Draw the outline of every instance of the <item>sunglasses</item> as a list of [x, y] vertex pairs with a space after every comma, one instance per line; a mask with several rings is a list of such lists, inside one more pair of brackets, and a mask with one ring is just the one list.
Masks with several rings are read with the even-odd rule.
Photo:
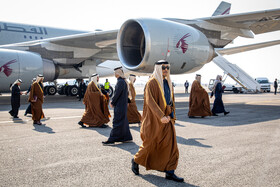
[[162, 66], [162, 70], [166, 70], [165, 69], [169, 70], [169, 66]]

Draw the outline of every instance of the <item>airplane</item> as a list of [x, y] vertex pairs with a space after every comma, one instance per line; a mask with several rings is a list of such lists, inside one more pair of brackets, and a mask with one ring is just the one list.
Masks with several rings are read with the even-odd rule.
[[46, 81], [53, 81], [57, 79], [65, 79], [69, 78], [76, 79], [88, 78], [92, 73], [97, 73], [102, 77], [113, 75], [113, 69], [118, 66], [122, 65], [126, 72], [131, 71], [138, 75], [146, 75], [152, 72], [156, 61], [163, 59], [167, 60], [172, 66], [171, 74], [179, 74], [195, 72], [214, 59], [223, 55], [237, 53], [279, 44], [280, 40], [266, 42], [231, 48], [224, 48], [237, 37], [254, 38], [254, 34], [260, 34], [280, 30], [280, 9], [265, 10], [238, 14], [230, 14], [231, 4], [222, 1], [211, 17], [200, 18], [191, 20], [172, 18], [155, 19], [151, 18], [146, 18], [130, 19], [124, 22], [119, 30], [114, 30], [102, 31], [98, 30], [93, 32], [61, 29], [39, 26], [28, 25], [4, 22], [0, 22], [0, 92], [5, 92], [9, 91], [9, 85], [19, 78], [23, 80], [21, 87], [22, 91], [30, 86], [31, 80], [39, 74], [43, 74]]

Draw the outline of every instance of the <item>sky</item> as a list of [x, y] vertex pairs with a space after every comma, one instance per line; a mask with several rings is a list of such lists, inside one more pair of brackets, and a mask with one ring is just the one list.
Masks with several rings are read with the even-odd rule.
[[[139, 1], [127, 0], [81, 0], [77, 1], [61, 0], [1, 0], [0, 21], [29, 24], [34, 25], [63, 28], [76, 30], [93, 31], [96, 29], [109, 30], [119, 29], [123, 22], [131, 18], [147, 17], [154, 18], [171, 18], [192, 19], [211, 16], [221, 1], [217, 0], [175, 0], [171, 1], [161, 0], [143, 0]], [[233, 55], [224, 56], [227, 60], [241, 68], [254, 78], [257, 77], [268, 77], [271, 83], [276, 78], [280, 79], [280, 45], [276, 46], [265, 48]], [[227, 0], [231, 5], [231, 14], [238, 13], [242, 13], [270, 9], [280, 8], [280, 0]], [[204, 66], [201, 70], [191, 74], [176, 75], [171, 78], [178, 84], [183, 84], [187, 79], [190, 83], [193, 81], [196, 73], [201, 74], [203, 83], [208, 83], [210, 79], [215, 78], [217, 74], [223, 75], [223, 71], [212, 62]], [[229, 44], [227, 47], [241, 46], [260, 42], [280, 39], [280, 31], [265, 34], [255, 35], [255, 39], [239, 38], [235, 39], [233, 44]], [[228, 77], [226, 83], [235, 83]], [[144, 81], [148, 78], [139, 78], [140, 81]]]

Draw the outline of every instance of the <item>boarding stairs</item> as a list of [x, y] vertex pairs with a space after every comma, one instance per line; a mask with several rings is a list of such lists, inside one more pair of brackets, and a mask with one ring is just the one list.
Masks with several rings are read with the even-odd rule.
[[213, 59], [213, 62], [221, 68], [224, 72], [226, 74], [232, 78], [234, 80], [246, 90], [246, 92], [251, 92], [256, 93], [261, 91], [260, 86], [261, 88], [260, 84], [238, 66], [229, 62], [229, 61], [219, 54], [218, 55], [218, 56]]

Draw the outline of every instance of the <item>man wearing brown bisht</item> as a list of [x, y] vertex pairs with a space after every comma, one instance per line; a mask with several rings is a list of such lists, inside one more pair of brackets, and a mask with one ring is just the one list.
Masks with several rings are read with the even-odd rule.
[[136, 76], [132, 74], [130, 74], [129, 79], [130, 83], [129, 84], [129, 95], [130, 103], [128, 105], [127, 112], [127, 116], [129, 123], [129, 124], [138, 123], [140, 126], [141, 119], [141, 115], [138, 111], [135, 99], [136, 95], [135, 89], [133, 84], [136, 80]]
[[43, 118], [45, 118], [42, 108], [42, 105], [44, 101], [43, 82], [44, 78], [43, 75], [39, 74], [36, 79], [36, 80], [32, 85], [31, 87], [28, 101], [31, 103], [31, 107], [33, 124], [40, 125], [42, 125], [43, 124], [39, 121]]
[[96, 127], [105, 128], [109, 126], [105, 124], [110, 121], [109, 119], [110, 115], [108, 107], [108, 98], [102, 93], [101, 88], [100, 88], [98, 83], [99, 79], [99, 75], [94, 73], [91, 77], [91, 81], [88, 86], [86, 90], [86, 92], [84, 96], [83, 102], [85, 105], [85, 111], [82, 118], [82, 119], [77, 123], [83, 127], [87, 127], [84, 124], [88, 125], [90, 127]]
[[143, 142], [138, 151], [132, 160], [132, 170], [134, 174], [139, 175], [139, 165], [146, 167], [146, 170], [158, 170], [166, 173], [166, 179], [178, 182], [183, 182], [184, 179], [176, 176], [174, 172], [178, 164], [179, 154], [176, 137], [175, 126], [175, 110], [173, 89], [169, 71], [170, 66], [168, 62], [164, 60], [156, 62], [152, 76], [146, 84], [144, 95], [144, 102], [142, 122], [140, 131], [140, 135]]
[[210, 105], [209, 96], [205, 89], [201, 86], [201, 75], [197, 74], [195, 79], [192, 84], [189, 100], [189, 110], [188, 114], [189, 118], [193, 118], [196, 116], [200, 116], [203, 118], [206, 116], [211, 116], [212, 114], [210, 109]]

